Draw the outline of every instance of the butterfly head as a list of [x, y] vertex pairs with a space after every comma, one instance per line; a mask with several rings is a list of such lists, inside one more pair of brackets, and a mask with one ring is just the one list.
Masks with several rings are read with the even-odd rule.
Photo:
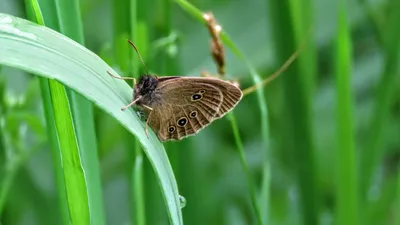
[[139, 78], [139, 82], [136, 84], [135, 89], [135, 94], [138, 95], [143, 96], [150, 93], [154, 92], [155, 88], [156, 89], [158, 82], [158, 78], [150, 75], [143, 75]]

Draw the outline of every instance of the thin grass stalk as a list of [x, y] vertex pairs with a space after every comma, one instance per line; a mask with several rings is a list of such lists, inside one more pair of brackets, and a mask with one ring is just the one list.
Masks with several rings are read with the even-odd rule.
[[[224, 44], [228, 46], [235, 55], [237, 57], [247, 66], [249, 72], [252, 77], [255, 84], [261, 84], [262, 80], [260, 76], [249, 60], [245, 56], [233, 42], [230, 38], [226, 32], [222, 31], [221, 34], [221, 38]], [[264, 142], [265, 147], [267, 150], [268, 144], [269, 133], [268, 130], [268, 111], [265, 98], [264, 96], [264, 92], [262, 88], [258, 88], [257, 93], [261, 115], [261, 124], [262, 136], [265, 137]], [[196, 19], [203, 24], [205, 23], [202, 14], [203, 13], [185, 0], [173, 0]]]
[[[269, 130], [268, 111], [265, 98], [264, 96], [264, 92], [262, 88], [257, 89], [258, 104], [260, 108], [261, 116], [261, 132], [263, 139], [263, 148], [267, 151], [269, 144]], [[226, 32], [221, 32], [221, 38], [224, 44], [228, 46], [232, 51], [247, 67], [252, 78], [254, 83], [257, 84], [262, 83], [262, 80], [257, 72], [250, 62], [239, 49], [231, 40]], [[205, 24], [203, 17], [202, 12], [185, 0], [173, 0], [197, 20], [202, 23]], [[252, 181], [251, 174], [247, 172], [248, 168], [247, 163], [244, 157], [245, 155], [243, 149], [243, 145], [238, 132], [235, 136], [234, 134], [242, 164], [243, 169], [245, 172], [247, 181]], [[249, 190], [252, 202], [252, 204], [256, 217], [258, 223], [261, 224], [263, 220], [261, 214], [258, 201], [253, 195], [255, 196], [255, 190], [253, 187], [254, 183], [248, 183], [250, 190]], [[238, 130], [237, 123], [235, 122], [231, 122], [232, 130]], [[263, 166], [269, 167], [268, 157], [267, 156]], [[265, 185], [270, 184], [268, 180], [264, 182]], [[269, 202], [269, 199], [263, 199], [263, 201]], [[231, 121], [235, 121], [232, 114]], [[269, 196], [264, 194], [263, 196], [267, 197]]]
[[[79, 149], [79, 153], [81, 157], [81, 162], [85, 175], [85, 179], [88, 197], [90, 214], [90, 219], [93, 224], [100, 225], [105, 223], [105, 218], [103, 210], [103, 206], [101, 186], [99, 166], [97, 151], [96, 137], [93, 112], [93, 106], [91, 102], [79, 94], [71, 90], [67, 89], [67, 92], [73, 117], [74, 127], [76, 133]], [[58, 17], [59, 19], [60, 31], [67, 36], [84, 45], [82, 22], [79, 7], [79, 0], [55, 0]]]
[[231, 122], [235, 139], [236, 144], [238, 148], [239, 155], [241, 164], [246, 177], [250, 192], [251, 203], [255, 211], [255, 216], [257, 224], [262, 224], [262, 218], [258, 203], [256, 196], [256, 190], [255, 192], [254, 182], [250, 173], [250, 171], [247, 164], [246, 157], [244, 151], [243, 146], [240, 135], [236, 120], [232, 112], [228, 116], [228, 117]]
[[356, 168], [356, 157], [354, 136], [353, 105], [351, 86], [352, 60], [350, 34], [347, 16], [345, 1], [341, 1], [338, 12], [338, 28], [336, 50], [336, 99], [337, 129], [336, 165], [336, 224], [345, 225], [355, 225], [359, 224], [357, 183]]

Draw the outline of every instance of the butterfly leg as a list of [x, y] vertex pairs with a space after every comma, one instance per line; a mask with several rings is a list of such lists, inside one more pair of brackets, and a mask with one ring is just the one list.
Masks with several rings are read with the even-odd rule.
[[120, 109], [122, 110], [122, 111], [130, 107], [135, 104], [136, 104], [136, 102], [140, 100], [142, 97], [143, 96], [140, 96], [134, 100], [126, 106]]
[[149, 138], [148, 131], [148, 124], [151, 114], [152, 116], [153, 108], [150, 107], [145, 105], [142, 105], [143, 107], [149, 110], [150, 110], [150, 112], [146, 120], [145, 127], [145, 131], [147, 138]]
[[108, 74], [113, 77], [117, 79], [125, 80], [130, 79], [128, 80], [133, 80], [134, 85], [136, 85], [136, 79], [132, 77], [123, 77], [117, 76], [112, 74], [111, 72], [107, 71]]

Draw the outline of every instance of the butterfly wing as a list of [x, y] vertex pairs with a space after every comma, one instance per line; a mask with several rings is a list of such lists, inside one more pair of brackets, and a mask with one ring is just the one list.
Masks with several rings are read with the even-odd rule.
[[157, 91], [162, 97], [164, 103], [153, 108], [153, 114], [149, 120], [149, 124], [156, 132], [160, 140], [164, 141], [172, 139], [179, 140], [183, 138], [194, 134], [208, 125], [214, 120], [220, 118], [234, 107], [240, 100], [242, 96], [241, 90], [235, 86], [225, 81], [214, 78], [169, 77], [160, 77]]
[[[216, 88], [222, 92], [223, 100], [221, 107], [216, 115], [217, 118], [221, 118], [223, 116], [235, 107], [237, 103], [241, 100], [242, 96], [242, 92], [239, 88], [232, 84], [226, 81], [220, 79], [214, 78], [190, 77], [185, 77], [171, 76], [169, 77], [160, 77], [159, 80], [160, 82], [158, 86], [159, 90], [163, 89], [166, 91], [162, 91], [167, 95], [169, 93], [173, 94], [175, 88], [180, 88], [176, 86], [179, 86], [185, 88], [185, 86], [190, 86], [186, 88], [194, 88], [196, 90], [204, 84], [210, 85]], [[169, 85], [173, 83], [176, 85]], [[193, 93], [192, 89], [192, 92], [188, 93]]]

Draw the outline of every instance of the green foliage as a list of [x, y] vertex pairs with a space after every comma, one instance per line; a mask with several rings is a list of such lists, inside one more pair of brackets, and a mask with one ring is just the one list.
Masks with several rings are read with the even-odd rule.
[[[27, 224], [230, 224], [324, 225], [331, 224], [398, 224], [400, 220], [400, 180], [399, 165], [400, 143], [400, 66], [400, 14], [395, 12], [400, 6], [398, 0], [363, 1], [291, 0], [211, 1], [159, 0], [140, 1], [132, 0], [106, 1], [84, 0], [0, 0], [0, 224], [8, 225]], [[242, 89], [258, 83], [274, 72], [307, 39], [306, 46], [293, 64], [268, 86], [244, 97], [233, 113], [215, 122], [195, 136], [178, 142], [160, 143], [151, 130], [149, 140], [144, 133], [144, 124], [133, 110], [120, 111], [132, 98], [131, 84], [107, 76], [107, 70], [119, 75], [137, 77], [146, 71], [126, 39], [131, 39], [136, 44], [150, 72], [161, 76], [168, 75], [199, 76], [203, 69], [215, 74], [216, 69], [209, 51], [209, 35], [202, 19], [202, 12], [211, 11], [223, 28], [222, 39], [226, 50], [227, 78], [238, 80]], [[44, 28], [16, 17], [22, 18], [49, 27]], [[180, 209], [181, 199], [187, 199], [187, 205]]]

